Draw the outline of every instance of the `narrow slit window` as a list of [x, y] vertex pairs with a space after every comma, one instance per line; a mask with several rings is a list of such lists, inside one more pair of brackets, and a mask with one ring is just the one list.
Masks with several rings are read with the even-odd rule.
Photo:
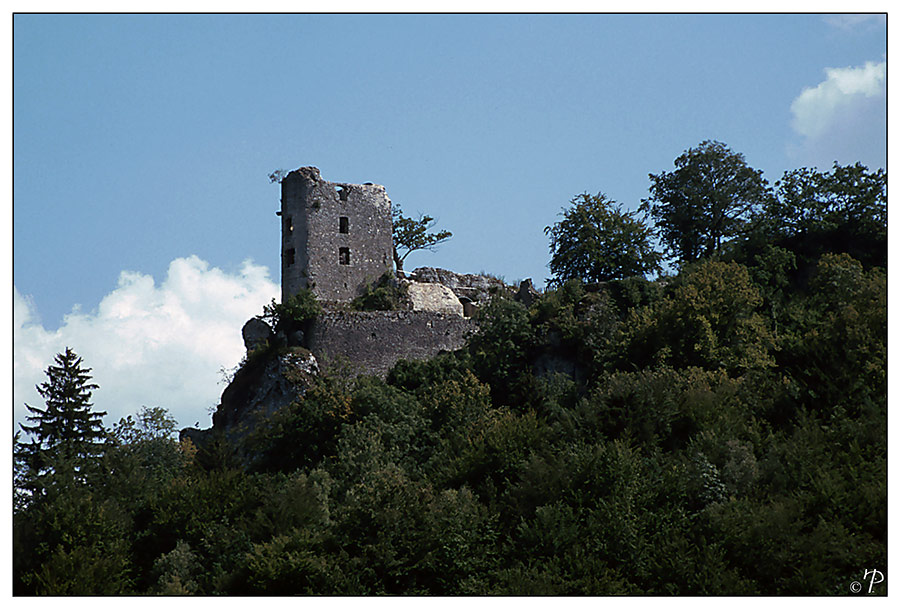
[[342, 234], [349, 234], [349, 217], [339, 217], [339, 232]]
[[339, 263], [342, 265], [350, 265], [350, 249], [346, 247], [340, 247], [339, 250]]
[[295, 248], [290, 248], [285, 251], [285, 261], [288, 266], [293, 265], [295, 261]]
[[293, 225], [292, 218], [291, 216], [287, 216], [286, 221], [286, 230], [288, 235], [292, 235], [294, 229]]
[[338, 194], [341, 201], [347, 201], [348, 199], [349, 189], [343, 186], [337, 186], [336, 189]]

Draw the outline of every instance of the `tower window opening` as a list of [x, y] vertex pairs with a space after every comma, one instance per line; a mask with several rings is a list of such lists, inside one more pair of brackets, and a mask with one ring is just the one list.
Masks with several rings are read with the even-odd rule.
[[285, 251], [285, 261], [287, 266], [293, 265], [295, 261], [295, 248], [290, 248]]
[[350, 265], [350, 249], [346, 247], [340, 247], [339, 250], [339, 264], [344, 265]]
[[348, 199], [349, 189], [343, 186], [337, 186], [336, 189], [338, 194], [341, 201], [347, 201]]
[[339, 217], [339, 232], [342, 234], [349, 234], [349, 217]]
[[288, 235], [292, 235], [294, 229], [291, 215], [286, 218], [286, 230]]

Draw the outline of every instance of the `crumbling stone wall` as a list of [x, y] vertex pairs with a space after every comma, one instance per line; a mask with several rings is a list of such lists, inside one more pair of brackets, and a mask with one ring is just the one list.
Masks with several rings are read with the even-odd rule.
[[391, 203], [382, 185], [335, 183], [322, 180], [318, 168], [304, 167], [291, 172], [282, 181], [281, 215], [282, 227], [282, 303], [301, 289], [310, 288], [321, 302], [346, 302], [361, 294], [365, 286], [372, 283], [392, 267], [392, 232]]
[[314, 355], [323, 369], [346, 367], [346, 371], [353, 375], [366, 374], [384, 376], [399, 359], [422, 360], [430, 358], [442, 351], [452, 351], [463, 347], [467, 334], [475, 329], [474, 322], [458, 315], [447, 315], [425, 311], [364, 312], [331, 310], [323, 312], [313, 323], [306, 339], [307, 346]]

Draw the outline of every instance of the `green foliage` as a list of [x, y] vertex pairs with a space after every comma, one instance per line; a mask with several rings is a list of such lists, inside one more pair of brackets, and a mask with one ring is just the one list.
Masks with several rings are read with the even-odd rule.
[[[851, 595], [850, 582], [863, 580], [863, 569], [887, 570], [887, 277], [880, 263], [880, 176], [855, 166], [823, 176], [806, 170], [790, 176], [791, 207], [768, 207], [771, 217], [746, 228], [739, 213], [721, 234], [717, 256], [681, 267], [677, 275], [652, 281], [636, 276], [588, 286], [578, 279], [556, 283], [528, 308], [500, 293], [479, 313], [479, 330], [464, 349], [425, 361], [401, 361], [383, 378], [318, 375], [296, 402], [265, 420], [239, 447], [220, 435], [199, 450], [174, 438], [175, 422], [164, 408], [145, 408], [103, 432], [105, 449], [49, 450], [61, 435], [49, 406], [31, 428], [37, 433], [29, 445], [17, 434], [12, 547], [14, 594], [315, 595]], [[267, 319], [275, 325], [308, 321], [314, 300], [267, 307]], [[87, 404], [92, 384], [79, 366], [56, 366], [53, 373], [75, 387], [73, 404]], [[706, 234], [693, 253], [716, 252], [716, 239]], [[844, 247], [824, 235], [859, 234]], [[260, 351], [244, 368], [258, 366], [269, 351]], [[779, 213], [792, 221], [778, 227]]]
[[65, 475], [79, 480], [85, 477], [105, 448], [106, 432], [103, 428], [101, 418], [107, 413], [92, 411], [91, 392], [99, 386], [90, 382], [90, 369], [82, 367], [82, 359], [67, 347], [64, 353], [57, 354], [54, 360], [57, 365], [50, 365], [46, 371], [48, 380], [37, 386], [38, 393], [45, 399], [45, 409], [25, 405], [30, 414], [25, 417], [35, 425], [21, 425], [21, 430], [32, 436], [29, 443], [20, 442], [18, 433], [14, 439], [15, 476], [17, 485], [14, 502], [17, 508], [32, 502], [38, 502], [53, 493], [53, 486], [66, 483]]
[[39, 503], [31, 504], [28, 509], [16, 515], [14, 522], [14, 534], [19, 551], [14, 560], [17, 594], [68, 595], [124, 594], [131, 591], [130, 552], [127, 541], [130, 522], [126, 511], [115, 499], [93, 491], [81, 481], [75, 480], [63, 463], [58, 463], [56, 469], [46, 476], [55, 480], [46, 486], [48, 490]]
[[188, 543], [179, 539], [173, 550], [160, 556], [154, 563], [151, 578], [155, 580], [155, 584], [151, 588], [151, 592], [162, 595], [173, 596], [195, 595], [200, 593], [200, 588], [195, 579], [198, 568], [198, 556], [192, 552]]
[[704, 141], [695, 148], [690, 148], [675, 160], [676, 171], [650, 175], [650, 197], [644, 200], [641, 208], [653, 217], [660, 235], [670, 254], [682, 263], [690, 263], [719, 253], [724, 243], [745, 232], [752, 216], [771, 200], [772, 194], [761, 172], [748, 166], [742, 154], [733, 151], [719, 141]]
[[779, 433], [766, 442], [767, 452], [758, 464], [759, 480], [756, 493], [717, 505], [708, 511], [710, 522], [722, 535], [728, 562], [755, 580], [763, 594], [848, 594], [847, 574], [861, 575], [855, 562], [863, 555], [870, 561], [885, 565], [887, 516], [885, 467], [887, 446], [882, 417], [868, 412], [864, 418], [844, 417], [827, 426], [813, 413], [800, 412], [793, 430]]
[[387, 311], [400, 310], [402, 302], [406, 295], [405, 286], [398, 281], [391, 272], [387, 272], [373, 285], [366, 285], [363, 294], [354, 299], [351, 303], [351, 309], [363, 311]]
[[445, 230], [434, 232], [429, 232], [436, 222], [435, 218], [425, 215], [421, 215], [416, 219], [403, 216], [400, 206], [394, 205], [392, 209], [392, 218], [393, 240], [394, 245], [393, 256], [397, 272], [403, 271], [403, 264], [407, 256], [414, 251], [427, 250], [433, 251], [439, 245], [452, 238], [452, 232]]
[[542, 359], [535, 362], [540, 373], [544, 367], [551, 369], [571, 366], [575, 377], [591, 375], [604, 368], [613, 356], [614, 343], [619, 327], [619, 315], [609, 291], [587, 292], [580, 280], [571, 280], [555, 289], [548, 289], [529, 311], [535, 344], [531, 349], [542, 354]]
[[92, 411], [90, 401], [92, 393], [98, 386], [90, 382], [90, 369], [82, 367], [82, 359], [67, 347], [64, 353], [57, 354], [55, 358], [56, 365], [50, 365], [46, 371], [48, 380], [37, 386], [38, 393], [45, 399], [45, 409], [25, 405], [31, 415], [25, 417], [35, 425], [22, 425], [22, 430], [33, 436], [32, 456], [45, 459], [90, 457], [99, 453], [104, 435], [101, 419], [106, 413]]
[[550, 238], [551, 259], [548, 267], [554, 275], [554, 281], [561, 284], [571, 279], [579, 279], [586, 282], [597, 282], [636, 276], [641, 276], [661, 270], [660, 264], [661, 254], [654, 250], [651, 242], [652, 230], [646, 223], [636, 218], [634, 212], [623, 211], [620, 205], [608, 199], [601, 192], [594, 196], [584, 193], [572, 199], [572, 208], [562, 210], [563, 219], [544, 231]]
[[120, 420], [110, 432], [111, 443], [101, 464], [104, 471], [116, 473], [106, 480], [107, 490], [121, 497], [136, 496], [169, 483], [180, 474], [188, 471], [193, 465], [194, 451], [189, 443], [182, 444], [175, 438], [176, 420], [162, 407], [142, 407], [137, 416], [137, 421], [130, 415]]
[[253, 457], [253, 468], [260, 471], [291, 471], [295, 469], [316, 466], [325, 456], [334, 453], [337, 437], [343, 423], [356, 420], [351, 404], [352, 396], [345, 386], [328, 378], [321, 378], [309, 387], [305, 394], [296, 401], [275, 414], [246, 440], [246, 448]]
[[755, 285], [759, 288], [763, 303], [761, 309], [771, 321], [773, 330], [777, 336], [780, 325], [784, 320], [785, 309], [792, 295], [791, 287], [792, 277], [797, 268], [796, 255], [792, 251], [767, 243], [754, 252], [752, 258], [747, 264], [748, 271]]
[[149, 407], [143, 406], [139, 412], [136, 421], [130, 414], [113, 427], [112, 436], [116, 443], [122, 445], [159, 440], [171, 441], [177, 432], [177, 421], [170, 415], [166, 409], [159, 407]]
[[131, 592], [127, 571], [128, 557], [124, 549], [125, 543], [121, 541], [112, 541], [107, 544], [76, 546], [67, 551], [60, 547], [50, 555], [38, 571], [27, 579], [34, 583], [35, 594], [53, 596], [123, 595]]
[[302, 594], [346, 594], [353, 590], [351, 582], [347, 582], [332, 558], [322, 550], [321, 536], [309, 528], [294, 529], [277, 534], [267, 541], [254, 544], [246, 555], [244, 564], [240, 570], [239, 579], [232, 592], [243, 595], [275, 595], [282, 596]]
[[464, 485], [473, 489], [487, 503], [497, 502], [518, 475], [520, 470], [536, 450], [549, 439], [549, 430], [532, 410], [519, 415], [506, 409], [488, 411], [468, 428], [468, 444], [450, 465], [448, 480], [452, 486]]
[[887, 176], [884, 170], [869, 171], [859, 163], [845, 166], [835, 163], [831, 172], [821, 172], [807, 168], [785, 172], [784, 176], [776, 185], [778, 197], [770, 199], [761, 215], [769, 237], [782, 246], [796, 252], [803, 266], [814, 265], [820, 256], [826, 253], [846, 253], [859, 260], [866, 266], [887, 267]]
[[415, 392], [428, 389], [432, 386], [453, 379], [461, 380], [469, 376], [471, 368], [471, 358], [466, 350], [441, 353], [429, 360], [400, 360], [388, 373], [386, 380], [389, 384], [396, 386], [407, 391]]
[[[336, 451], [336, 459], [330, 470], [336, 479], [347, 481], [355, 480], [374, 468], [396, 464], [417, 478], [428, 454], [432, 451], [435, 440], [429, 429], [429, 424], [421, 405], [415, 397], [374, 379], [366, 378], [357, 382], [351, 404], [351, 408], [358, 422], [342, 431]], [[337, 486], [338, 492], [346, 487]]]
[[885, 274], [879, 267], [864, 271], [862, 264], [846, 254], [826, 254], [821, 258], [810, 284], [811, 294], [802, 301], [797, 301], [791, 309], [791, 328], [783, 334], [781, 342], [783, 353], [779, 359], [786, 370], [798, 382], [805, 393], [804, 402], [816, 409], [831, 409], [839, 406], [857, 412], [867, 404], [877, 403], [886, 392], [887, 374], [887, 287]]
[[650, 281], [642, 277], [631, 277], [625, 279], [609, 282], [604, 293], [608, 294], [620, 315], [627, 313], [630, 309], [651, 304], [663, 297], [664, 285], [658, 281]]
[[485, 507], [466, 489], [437, 491], [427, 483], [414, 481], [395, 465], [371, 470], [353, 485], [335, 516], [339, 544], [347, 554], [347, 564], [357, 575], [366, 593], [385, 594], [435, 594], [444, 595], [465, 593], [469, 581], [485, 570], [492, 568], [495, 560], [496, 536], [493, 520]]
[[275, 331], [281, 330], [290, 331], [315, 318], [321, 313], [321, 307], [311, 290], [304, 289], [291, 296], [283, 303], [276, 303], [274, 299], [264, 307], [264, 311], [260, 318], [270, 324]]
[[649, 306], [633, 310], [622, 334], [622, 364], [640, 367], [666, 363], [678, 367], [698, 366], [709, 369], [724, 368], [732, 372], [771, 366], [775, 362], [769, 354], [774, 345], [771, 333], [762, 317], [756, 312], [762, 301], [758, 289], [752, 282], [746, 268], [736, 263], [707, 261], [685, 271], [665, 298]]
[[478, 312], [479, 331], [469, 340], [468, 349], [471, 355], [473, 368], [478, 377], [492, 387], [494, 399], [503, 402], [516, 401], [527, 388], [527, 377], [530, 372], [529, 353], [535, 341], [534, 332], [529, 320], [528, 311], [522, 304], [508, 298], [496, 297]]

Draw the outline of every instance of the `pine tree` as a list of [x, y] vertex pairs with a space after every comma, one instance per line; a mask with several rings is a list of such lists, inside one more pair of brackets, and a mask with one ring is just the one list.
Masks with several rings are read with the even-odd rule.
[[48, 470], [62, 466], [71, 467], [74, 472], [82, 470], [85, 462], [100, 454], [106, 434], [101, 418], [107, 413], [93, 411], [90, 401], [93, 390], [99, 387], [91, 382], [90, 369], [82, 367], [82, 358], [67, 347], [64, 353], [57, 354], [54, 360], [57, 365], [50, 365], [46, 371], [48, 380], [35, 387], [45, 400], [45, 408], [26, 406], [31, 415], [25, 418], [34, 425], [21, 425], [22, 430], [31, 436], [31, 443], [16, 443], [17, 459], [21, 462], [32, 482]]

